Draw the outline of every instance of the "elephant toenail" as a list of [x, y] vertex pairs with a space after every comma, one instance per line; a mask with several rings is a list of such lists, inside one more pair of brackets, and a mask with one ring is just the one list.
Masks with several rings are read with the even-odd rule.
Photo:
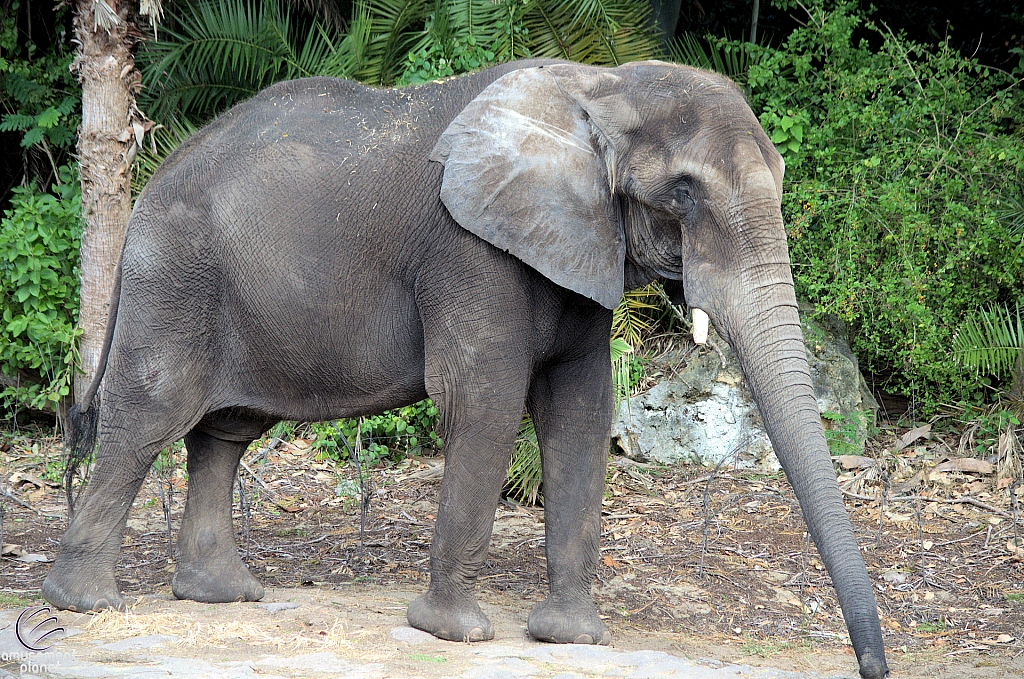
[[575, 638], [573, 642], [575, 644], [594, 644], [594, 640], [591, 634], [581, 634]]

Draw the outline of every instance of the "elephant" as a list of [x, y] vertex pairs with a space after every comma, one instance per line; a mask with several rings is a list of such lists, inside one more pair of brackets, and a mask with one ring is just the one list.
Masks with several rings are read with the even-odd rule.
[[41, 590], [51, 605], [81, 611], [124, 606], [114, 575], [127, 513], [159, 450], [184, 436], [189, 486], [176, 547], [175, 596], [204, 602], [257, 601], [264, 591], [238, 556], [230, 510], [233, 478], [246, 447], [280, 420], [318, 421], [371, 414], [431, 397], [438, 408], [446, 460], [429, 563], [430, 585], [407, 609], [409, 624], [443, 639], [477, 641], [494, 637], [473, 590], [484, 561], [508, 461], [524, 408], [534, 421], [542, 455], [549, 596], [528, 615], [531, 636], [549, 642], [609, 644], [610, 636], [590, 593], [598, 564], [602, 501], [613, 407], [609, 342], [612, 311], [626, 289], [658, 280], [733, 346], [837, 593], [864, 678], [888, 674], [873, 590], [837, 485], [810, 380], [798, 316], [781, 208], [784, 162], [733, 82], [710, 72], [651, 60], [607, 68], [560, 62], [524, 61], [408, 88], [370, 88], [340, 79], [312, 78], [278, 83], [216, 118], [168, 157], [139, 196], [127, 226], [99, 371], [72, 418], [74, 451], [95, 451], [95, 468]]

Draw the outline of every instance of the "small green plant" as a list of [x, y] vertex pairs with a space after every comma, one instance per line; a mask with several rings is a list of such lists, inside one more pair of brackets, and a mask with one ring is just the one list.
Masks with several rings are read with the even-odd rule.
[[777, 655], [781, 652], [790, 648], [791, 644], [788, 642], [774, 642], [764, 639], [760, 639], [748, 637], [742, 647], [742, 652], [747, 655], [768, 658]]
[[6, 593], [0, 593], [0, 609], [20, 609], [25, 608], [33, 604], [33, 599], [21, 597], [14, 594]]
[[1009, 592], [1005, 594], [1006, 600], [1010, 602], [1017, 603], [1024, 603], [1024, 593], [1018, 592]]
[[827, 411], [820, 416], [826, 421], [825, 436], [831, 454], [836, 456], [843, 455], [854, 455], [862, 453], [865, 434], [865, 413], [858, 411], [854, 411], [846, 415]]
[[526, 504], [536, 504], [541, 495], [542, 475], [541, 456], [536, 432], [531, 418], [527, 415], [523, 420], [515, 443], [508, 471], [506, 489], [508, 495], [519, 502]]
[[921, 632], [944, 632], [947, 628], [945, 620], [941, 619], [934, 622], [920, 622], [914, 629]]
[[953, 341], [953, 354], [960, 363], [974, 370], [980, 382], [991, 384], [988, 376], [994, 376], [1008, 383], [1008, 389], [1004, 390], [1015, 410], [1024, 416], [1024, 317], [1020, 303], [1016, 302], [1012, 311], [1009, 305], [999, 305], [985, 309], [977, 310], [968, 316]]
[[1020, 426], [1020, 419], [1014, 411], [998, 408], [992, 408], [987, 411], [973, 411], [971, 429], [973, 433], [973, 453], [978, 457], [987, 457], [998, 443], [1001, 434], [1009, 430]]

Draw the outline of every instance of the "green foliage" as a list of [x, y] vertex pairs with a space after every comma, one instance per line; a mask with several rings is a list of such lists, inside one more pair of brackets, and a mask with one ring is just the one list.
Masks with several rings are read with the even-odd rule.
[[866, 412], [855, 411], [845, 415], [840, 413], [828, 412], [821, 414], [822, 419], [828, 421], [825, 430], [825, 437], [831, 454], [836, 456], [845, 455], [858, 455], [863, 452], [866, 424]]
[[751, 43], [735, 41], [706, 35], [703, 40], [692, 33], [686, 33], [673, 39], [669, 44], [669, 51], [672, 61], [717, 72], [727, 76], [737, 82], [745, 82], [751, 54], [754, 47]]
[[313, 444], [320, 456], [340, 460], [346, 459], [350, 448], [354, 450], [358, 432], [361, 428], [364, 451], [364, 461], [372, 465], [382, 460], [409, 454], [419, 454], [425, 449], [440, 450], [444, 443], [435, 431], [439, 411], [429, 399], [414, 404], [362, 419], [346, 419], [309, 425], [316, 437]]
[[[928, 410], [975, 395], [973, 375], [949, 351], [954, 333], [969, 311], [983, 305], [1018, 299], [1024, 294], [1024, 246], [1012, 207], [1024, 199], [1024, 96], [1014, 77], [981, 66], [944, 44], [929, 49], [867, 22], [850, 1], [831, 4], [827, 10], [820, 0], [807, 5], [807, 25], [793, 32], [779, 48], [749, 46], [747, 78], [752, 106], [787, 161], [787, 191], [783, 203], [798, 296], [813, 302], [821, 313], [835, 314], [850, 326], [853, 348], [869, 371], [892, 376], [885, 388], [914, 396]], [[873, 33], [880, 47], [853, 38], [861, 27]]]
[[18, 402], [39, 409], [58, 400], [69, 393], [75, 349], [78, 302], [78, 253], [81, 235], [79, 181], [73, 168], [61, 167], [59, 173], [62, 183], [54, 186], [49, 194], [30, 188], [14, 188], [11, 207], [0, 221], [0, 307], [2, 314], [0, 325], [0, 372], [12, 378], [16, 386], [7, 386], [0, 393], [6, 407]]
[[137, 59], [146, 87], [140, 95], [140, 104], [154, 120], [167, 124], [172, 120], [204, 121], [278, 80], [317, 75], [349, 78], [373, 85], [414, 84], [483, 68], [492, 64], [530, 56], [562, 58], [608, 66], [658, 55], [658, 39], [647, 23], [648, 8], [645, 0], [361, 0], [355, 2], [347, 31], [339, 34], [317, 22], [299, 22], [281, 0], [196, 0], [172, 7], [160, 40], [145, 43]]
[[146, 42], [137, 59], [146, 87], [139, 96], [140, 105], [155, 120], [166, 122], [182, 116], [195, 121], [205, 121], [234, 104], [281, 80], [318, 75], [345, 77], [352, 75], [351, 51], [318, 23], [306, 27], [293, 18], [287, 6], [276, 1], [226, 0], [222, 2], [194, 2], [175, 7], [168, 27], [162, 30], [160, 39]]
[[[977, 371], [1003, 378], [1011, 377], [1024, 352], [1024, 316], [1022, 316], [1020, 303], [1016, 302], [1014, 312], [1006, 305], [1000, 305], [987, 309], [980, 310], [968, 316], [953, 341], [953, 355], [964, 365]], [[1024, 380], [1024, 374], [1015, 379]]]
[[[22, 134], [21, 144], [24, 149], [38, 144], [48, 156], [56, 171], [56, 152], [73, 148], [80, 119], [80, 90], [70, 69], [73, 55], [60, 39], [49, 52], [40, 53], [35, 44], [28, 41], [26, 47], [27, 59], [10, 56], [21, 52], [16, 21], [20, 4], [19, 0], [14, 1], [0, 23], [0, 132], [17, 132]], [[68, 10], [67, 5], [61, 5], [57, 11], [61, 15]]]
[[514, 446], [507, 477], [506, 489], [508, 496], [524, 504], [536, 504], [541, 494], [542, 476], [541, 454], [536, 432], [532, 420], [529, 416], [524, 416]]

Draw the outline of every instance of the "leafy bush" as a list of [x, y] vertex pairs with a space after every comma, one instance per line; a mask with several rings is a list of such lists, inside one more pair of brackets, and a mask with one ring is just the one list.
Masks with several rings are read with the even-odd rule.
[[[849, 1], [826, 10], [820, 0], [809, 5], [807, 26], [794, 31], [779, 48], [729, 43], [749, 52], [747, 83], [754, 109], [787, 161], [787, 190], [783, 203], [798, 296], [814, 302], [821, 313], [836, 314], [850, 326], [853, 348], [868, 371], [891, 376], [886, 388], [914, 396], [927, 411], [949, 402], [983, 399], [971, 375], [950, 354], [951, 340], [966, 312], [984, 304], [1009, 302], [1024, 295], [1024, 238], [1005, 215], [1007, 206], [1024, 198], [1024, 96], [1014, 77], [967, 60], [944, 43], [934, 47], [915, 44], [865, 20]], [[863, 27], [880, 47], [853, 37]]]
[[367, 458], [371, 463], [396, 456], [421, 453], [424, 449], [440, 450], [444, 443], [435, 431], [439, 411], [429, 399], [414, 404], [362, 419], [361, 425], [358, 419], [345, 419], [323, 423], [315, 423], [310, 426], [317, 437], [313, 445], [321, 455], [338, 460], [348, 459], [348, 450], [354, 450], [360, 427]]
[[77, 174], [71, 167], [61, 167], [59, 173], [61, 183], [53, 186], [51, 194], [31, 188], [14, 188], [11, 207], [0, 220], [0, 308], [3, 312], [0, 327], [0, 371], [9, 378], [0, 394], [6, 408], [17, 402], [39, 409], [68, 395], [72, 375], [78, 306], [78, 254], [82, 229], [80, 219], [80, 190]]

